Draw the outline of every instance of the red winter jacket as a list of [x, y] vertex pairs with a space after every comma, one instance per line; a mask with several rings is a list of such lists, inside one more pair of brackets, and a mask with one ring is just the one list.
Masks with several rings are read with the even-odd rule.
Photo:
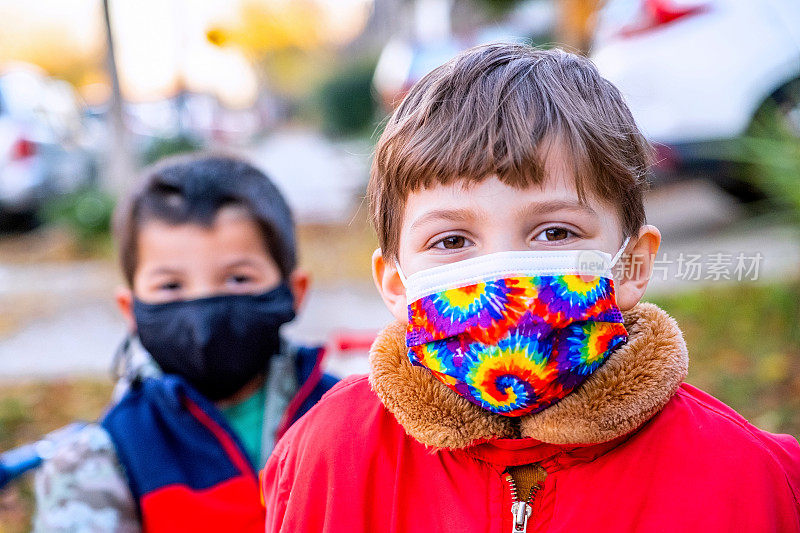
[[580, 389], [547, 410], [517, 420], [490, 414], [465, 401], [405, 359], [402, 325], [389, 326], [379, 338], [371, 353], [372, 375], [347, 380], [328, 393], [278, 444], [262, 475], [269, 532], [512, 532], [512, 491], [505, 472], [508, 466], [538, 464], [548, 473], [533, 501], [526, 532], [800, 532], [800, 448], [795, 438], [760, 431], [718, 400], [682, 382], [686, 367], [686, 352], [679, 329], [669, 317], [655, 306], [641, 304], [625, 316], [630, 338]]

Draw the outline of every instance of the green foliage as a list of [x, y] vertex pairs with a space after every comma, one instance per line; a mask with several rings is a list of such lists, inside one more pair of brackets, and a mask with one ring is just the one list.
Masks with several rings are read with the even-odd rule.
[[329, 134], [344, 136], [350, 135], [369, 134], [376, 123], [377, 104], [372, 94], [372, 79], [375, 67], [375, 61], [370, 59], [354, 62], [343, 66], [334, 73], [318, 90], [316, 98], [322, 117], [323, 127]]
[[[77, 420], [93, 420], [101, 414], [110, 398], [113, 385], [109, 380], [75, 379], [64, 381], [58, 380], [54, 381], [6, 382], [0, 386], [0, 451], [5, 451], [13, 447], [32, 442], [52, 431]], [[0, 533], [21, 533], [31, 531], [31, 519], [34, 509], [34, 496], [32, 488], [32, 476], [28, 475], [14, 481], [0, 491]]]
[[476, 4], [483, 8], [487, 12], [491, 15], [498, 16], [506, 13], [522, 2], [519, 0], [474, 0]]
[[800, 281], [781, 284], [728, 284], [703, 289], [697, 292], [662, 297], [651, 299], [674, 316], [684, 332], [690, 355], [689, 381], [716, 396], [759, 426], [771, 431], [784, 432], [800, 437], [800, 320]]
[[742, 179], [754, 185], [766, 194], [773, 204], [784, 208], [789, 212], [796, 223], [800, 221], [800, 124], [791, 124], [791, 120], [786, 114], [786, 108], [795, 105], [795, 112], [800, 109], [800, 80], [795, 80], [780, 90], [788, 99], [783, 103], [770, 98], [757, 111], [745, 135], [721, 147], [721, 159], [738, 163]]
[[760, 112], [747, 135], [740, 141], [741, 155], [749, 167], [749, 177], [779, 203], [789, 207], [800, 221], [800, 137], [795, 136], [780, 116], [774, 103], [769, 101]]
[[65, 226], [73, 233], [79, 246], [84, 251], [89, 251], [100, 241], [108, 241], [110, 237], [111, 222], [115, 203], [113, 196], [96, 186], [92, 186], [81, 190], [75, 193], [60, 197], [46, 204], [43, 208], [41, 214], [44, 221]]
[[0, 449], [4, 450], [12, 447], [15, 443], [14, 438], [21, 430], [26, 425], [32, 423], [32, 419], [23, 402], [18, 398], [3, 398], [0, 402]]
[[142, 156], [142, 161], [144, 165], [150, 165], [167, 156], [196, 151], [202, 148], [202, 143], [192, 136], [185, 134], [182, 134], [171, 137], [165, 138], [157, 138], [147, 146]]

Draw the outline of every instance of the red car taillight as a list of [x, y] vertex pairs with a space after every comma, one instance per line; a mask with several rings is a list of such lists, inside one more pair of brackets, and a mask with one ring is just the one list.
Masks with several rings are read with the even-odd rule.
[[15, 160], [24, 159], [34, 156], [36, 151], [35, 143], [25, 138], [21, 138], [12, 146], [11, 153], [11, 159]]
[[628, 37], [650, 31], [659, 27], [687, 17], [706, 12], [710, 7], [708, 3], [700, 3], [690, 6], [675, 6], [671, 0], [643, 0], [641, 19], [636, 22], [621, 29], [619, 35], [623, 37]]

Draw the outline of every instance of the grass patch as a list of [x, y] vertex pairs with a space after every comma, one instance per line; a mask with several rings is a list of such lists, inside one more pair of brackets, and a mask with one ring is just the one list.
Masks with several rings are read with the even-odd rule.
[[[110, 397], [113, 384], [109, 380], [75, 379], [44, 382], [31, 382], [0, 385], [0, 450], [5, 450], [30, 442], [47, 433], [76, 420], [94, 420], [101, 414]], [[32, 478], [28, 477], [13, 483], [0, 492], [0, 533], [19, 533], [30, 531], [30, 523], [33, 512]]]
[[770, 431], [800, 436], [800, 325], [800, 281], [777, 284], [729, 284], [705, 288], [695, 292], [650, 299], [671, 314], [682, 328], [688, 346], [690, 359], [688, 381], [721, 399], [759, 427]]

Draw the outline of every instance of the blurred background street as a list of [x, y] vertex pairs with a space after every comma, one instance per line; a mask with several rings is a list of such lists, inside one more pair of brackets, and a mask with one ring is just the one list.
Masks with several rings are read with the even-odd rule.
[[[655, 145], [655, 164], [647, 205], [648, 221], [662, 230], [663, 242], [647, 297], [674, 315], [685, 332], [691, 357], [690, 381], [718, 396], [765, 429], [800, 435], [800, 51], [800, 4], [795, 0], [369, 0], [43, 0], [36, 3], [0, 0], [0, 450], [28, 441], [75, 418], [95, 418], [109, 398], [111, 358], [126, 332], [113, 300], [114, 289], [122, 283], [110, 233], [111, 215], [117, 198], [134, 185], [140, 169], [163, 156], [202, 149], [241, 154], [268, 173], [292, 204], [299, 227], [300, 260], [315, 280], [304, 310], [285, 332], [294, 339], [330, 344], [330, 368], [341, 373], [366, 371], [364, 344], [390, 317], [372, 285], [368, 264], [376, 244], [363, 201], [372, 151], [384, 119], [410, 87], [428, 71], [469, 46], [499, 40], [517, 40], [543, 46], [562, 45], [592, 57], [603, 75], [621, 88], [639, 125]], [[25, 531], [31, 510], [29, 490], [24, 485], [0, 492], [0, 531]]]

